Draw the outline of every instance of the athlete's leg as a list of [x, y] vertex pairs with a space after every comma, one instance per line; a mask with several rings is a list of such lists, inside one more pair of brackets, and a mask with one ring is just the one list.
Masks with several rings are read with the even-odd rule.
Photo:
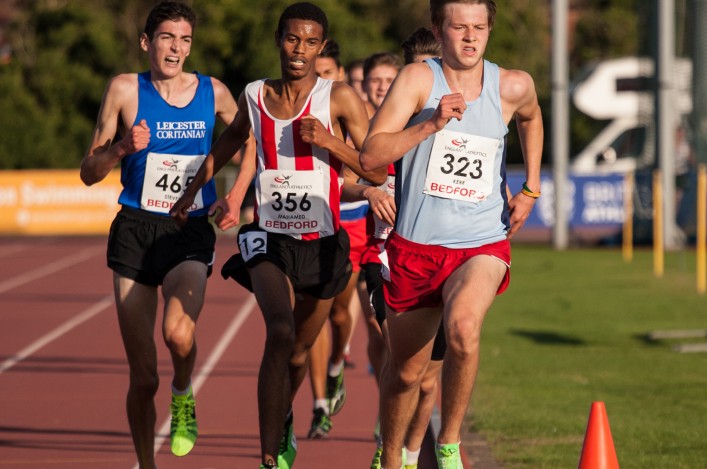
[[325, 324], [322, 328], [315, 342], [310, 349], [309, 354], [309, 378], [313, 400], [313, 411], [312, 422], [307, 437], [310, 439], [317, 439], [327, 437], [332, 425], [329, 416], [329, 406], [326, 397], [326, 386], [328, 363], [331, 342], [329, 329]]
[[356, 284], [356, 291], [352, 294], [348, 308], [351, 319], [351, 324], [350, 333], [346, 341], [344, 348], [344, 354], [345, 366], [353, 368], [354, 364], [350, 359], [351, 349], [351, 345], [358, 321], [362, 315], [363, 307], [358, 292], [359, 288], [365, 287], [365, 283], [362, 278], [360, 272], [354, 274], [358, 278]]
[[294, 311], [295, 334], [293, 350], [289, 360], [290, 374], [290, 404], [293, 400], [306, 374], [308, 354], [324, 325], [331, 309], [333, 299], [318, 299], [306, 294], [298, 294], [295, 302]]
[[262, 463], [276, 463], [278, 455], [278, 445], [282, 434], [290, 403], [290, 391], [291, 385], [288, 365], [294, 349], [295, 331], [293, 311], [294, 303], [294, 295], [291, 283], [285, 274], [271, 262], [264, 261], [248, 269], [256, 299], [264, 319], [266, 330], [266, 340], [258, 378], [258, 402]]
[[[387, 350], [382, 331], [381, 326], [378, 321], [372, 305], [366, 281], [357, 283], [357, 294], [361, 308], [367, 335], [367, 357], [377, 386], [379, 386], [380, 377], [384, 364], [387, 359]], [[377, 444], [380, 444], [380, 420], [378, 414], [376, 414], [376, 422], [373, 433]], [[366, 274], [365, 270], [362, 270], [361, 278]]]
[[334, 298], [331, 309], [330, 316], [332, 327], [332, 347], [330, 361], [333, 364], [338, 364], [343, 361], [345, 348], [351, 335], [352, 327], [352, 317], [349, 308], [352, 296], [355, 294], [358, 277], [358, 272], [354, 272], [351, 276], [345, 289]]
[[[366, 277], [366, 282], [359, 282], [357, 289], [359, 298], [366, 327], [368, 340], [367, 347], [367, 357], [373, 369], [375, 378], [377, 383], [379, 382], [383, 365], [386, 359], [387, 350], [381, 327], [372, 303], [372, 295], [383, 295], [382, 290], [382, 280], [379, 273], [377, 275], [380, 283], [376, 292], [370, 292], [368, 288], [376, 288], [373, 279], [376, 279], [375, 274], [371, 274], [370, 271], [375, 269], [371, 264], [367, 264], [362, 271]], [[384, 306], [384, 299], [376, 302]]]
[[420, 384], [419, 399], [409, 427], [405, 441], [405, 446], [408, 450], [415, 451], [419, 451], [428, 428], [430, 420], [437, 398], [439, 377], [443, 362], [442, 360], [431, 360]]
[[380, 411], [383, 446], [382, 467], [397, 468], [401, 466], [402, 449], [405, 436], [419, 397], [419, 386], [430, 359], [434, 338], [439, 326], [442, 312], [440, 308], [423, 308], [402, 313], [387, 312], [386, 326], [389, 343], [389, 358], [381, 377], [380, 390]]
[[507, 266], [497, 259], [486, 255], [479, 255], [468, 260], [449, 277], [443, 289], [445, 332], [447, 347], [442, 374], [442, 422], [438, 442], [442, 444], [458, 443], [460, 439], [460, 430], [471, 396], [479, 362], [479, 346], [482, 323], [487, 312], [495, 298], [497, 290], [506, 273]]
[[330, 347], [331, 341], [329, 329], [325, 324], [321, 330], [315, 342], [310, 349], [309, 356], [309, 369], [310, 383], [315, 404], [317, 400], [325, 400], [325, 393], [328, 359], [330, 352]]
[[339, 363], [343, 358], [345, 342], [350, 335], [351, 321], [348, 309], [342, 305], [352, 296], [352, 282], [354, 287], [356, 274], [352, 274], [351, 279], [345, 290], [340, 293], [334, 298], [330, 313], [332, 335], [325, 325], [321, 330], [309, 353], [309, 364], [310, 382], [316, 407], [316, 400], [326, 399], [326, 382], [329, 360], [333, 363]]
[[121, 276], [114, 272], [113, 277], [115, 298], [121, 335], [127, 358], [130, 372], [129, 388], [126, 400], [126, 409], [132, 438], [139, 464], [141, 469], [154, 469], [154, 442], [156, 415], [154, 399], [159, 383], [156, 347], [154, 340], [154, 329], [157, 310], [157, 288], [140, 284], [130, 279]]
[[207, 277], [207, 266], [201, 262], [191, 261], [185, 261], [173, 268], [165, 277], [162, 288], [164, 304], [163, 338], [170, 351], [174, 369], [174, 377], [173, 384], [174, 388], [181, 391], [186, 390], [190, 383], [196, 357], [196, 347], [195, 336], [196, 322], [203, 306]]

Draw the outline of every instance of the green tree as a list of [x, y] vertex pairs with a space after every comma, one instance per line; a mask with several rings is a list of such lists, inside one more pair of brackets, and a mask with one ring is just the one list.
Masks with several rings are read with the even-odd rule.
[[[237, 96], [248, 82], [264, 77], [276, 77], [280, 75], [278, 52], [275, 43], [275, 32], [279, 16], [284, 8], [292, 2], [280, 0], [264, 0], [258, 3], [256, 8], [251, 0], [196, 0], [193, 7], [199, 12], [200, 19], [195, 36], [195, 52], [192, 59], [196, 68], [212, 75], [220, 77]], [[373, 20], [373, 12], [363, 8], [357, 7], [355, 3], [330, 0], [324, 0], [317, 3], [326, 11], [330, 27], [329, 36], [339, 42], [343, 63], [370, 54], [373, 50], [397, 48], [395, 43], [385, 37], [381, 24]]]
[[10, 34], [15, 54], [14, 62], [9, 66], [0, 68], [0, 87], [10, 99], [2, 101], [2, 119], [9, 120], [0, 129], [2, 167], [12, 168], [76, 167], [90, 136], [107, 75], [112, 74], [114, 65], [122, 62], [124, 54], [124, 42], [115, 40], [116, 34], [111, 13], [83, 2], [68, 2], [61, 8], [48, 7], [44, 2], [29, 2], [14, 25]]
[[[7, 169], [69, 167], [78, 166], [90, 137], [107, 80], [118, 73], [135, 72], [148, 68], [144, 54], [139, 48], [138, 41], [147, 13], [152, 6], [149, 2], [109, 0], [41, 0], [21, 2], [20, 13], [8, 32], [14, 54], [12, 64], [0, 68], [0, 89], [7, 98], [0, 101], [0, 150], [0, 167]], [[237, 96], [246, 84], [253, 79], [279, 75], [279, 63], [274, 34], [279, 14], [290, 1], [266, 0], [255, 5], [249, 0], [197, 0], [190, 2], [199, 15], [193, 51], [186, 67], [221, 78]], [[394, 43], [386, 38], [373, 10], [338, 1], [329, 0], [320, 3], [329, 16], [331, 36], [341, 42], [343, 62], [376, 50], [395, 47]]]
[[[20, 0], [18, 4], [20, 13], [6, 33], [11, 42], [14, 57], [10, 64], [0, 66], [0, 168], [77, 167], [90, 138], [102, 95], [108, 80], [117, 73], [136, 72], [147, 69], [146, 57], [137, 44], [147, 13], [157, 1], [131, 0]], [[278, 53], [274, 40], [277, 18], [290, 0], [190, 0], [198, 15], [194, 46], [186, 68], [221, 78], [236, 96], [250, 80], [279, 75]], [[315, 0], [327, 13], [330, 24], [330, 36], [340, 42], [343, 63], [383, 50], [399, 51], [399, 44], [417, 27], [429, 24], [429, 0]], [[505, 67], [526, 70], [533, 76], [548, 130], [550, 126], [550, 11], [551, 1], [510, 0], [498, 3], [498, 14], [487, 57]], [[584, 65], [591, 61], [637, 53], [641, 30], [646, 29], [643, 4], [634, 0], [572, 0], [572, 7], [577, 19], [571, 54], [572, 62], [571, 76], [578, 77]], [[601, 124], [575, 112], [572, 121], [573, 151], [583, 146]], [[513, 136], [509, 142], [508, 163], [521, 163], [520, 150]]]

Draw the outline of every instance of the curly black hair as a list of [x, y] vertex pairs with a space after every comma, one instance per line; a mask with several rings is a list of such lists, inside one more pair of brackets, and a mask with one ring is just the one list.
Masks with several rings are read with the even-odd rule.
[[328, 33], [328, 20], [324, 11], [314, 4], [307, 2], [298, 2], [287, 7], [280, 16], [277, 29], [277, 38], [281, 38], [286, 26], [287, 21], [291, 19], [311, 20], [321, 25], [323, 29], [323, 39], [327, 39]]

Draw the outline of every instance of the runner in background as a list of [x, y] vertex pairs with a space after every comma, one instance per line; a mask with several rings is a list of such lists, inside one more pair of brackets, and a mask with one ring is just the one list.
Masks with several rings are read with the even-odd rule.
[[[373, 120], [360, 157], [364, 169], [380, 168], [396, 162], [396, 196], [397, 216], [394, 230], [386, 243], [388, 267], [384, 288], [389, 345], [389, 361], [381, 380], [382, 468], [401, 468], [403, 446], [439, 326], [443, 322], [447, 348], [442, 376], [442, 415], [436, 450], [438, 466], [455, 469], [463, 467], [460, 452], [461, 427], [471, 396], [478, 365], [479, 343], [483, 320], [496, 296], [507, 288], [510, 278], [510, 238], [522, 227], [539, 195], [543, 137], [542, 119], [532, 78], [524, 71], [503, 69], [483, 58], [497, 10], [493, 0], [432, 0], [430, 6], [433, 30], [442, 47], [442, 56], [404, 67]], [[508, 201], [505, 177], [505, 143], [511, 118], [516, 122], [526, 167], [526, 181], [521, 192]]]
[[[179, 197], [186, 181], [193, 176], [209, 151], [216, 117], [229, 125], [236, 114], [236, 103], [226, 86], [217, 79], [182, 70], [192, 45], [196, 15], [188, 6], [175, 2], [163, 2], [154, 7], [148, 15], [139, 45], [149, 56], [150, 71], [118, 75], [107, 86], [89, 148], [81, 164], [80, 174], [83, 182], [90, 186], [102, 180], [120, 163], [123, 188], [118, 201], [122, 207], [112, 224], [108, 240], [107, 263], [112, 270], [118, 320], [130, 371], [126, 407], [131, 434], [140, 469], [155, 468], [154, 447], [156, 412], [154, 398], [158, 390], [159, 378], [154, 329], [157, 318], [159, 286], [164, 300], [162, 335], [171, 355], [173, 367], [170, 439], [172, 453], [180, 457], [188, 454], [196, 442], [198, 431], [191, 379], [197, 352], [195, 336], [196, 323], [203, 305], [207, 279], [211, 272], [214, 255], [215, 233], [207, 218], [208, 207], [216, 198], [215, 185], [211, 182], [195, 195], [188, 218], [178, 227], [169, 216], [169, 209]], [[230, 159], [238, 148], [234, 148], [225, 158]], [[124, 137], [115, 142], [117, 134]]]
[[362, 101], [367, 102], [368, 97], [363, 87], [364, 74], [363, 73], [363, 59], [356, 59], [349, 63], [346, 68], [346, 79], [350, 86], [352, 86], [362, 100]]
[[384, 171], [369, 174], [360, 170], [357, 151], [344, 143], [343, 128], [347, 131], [358, 149], [367, 130], [368, 122], [364, 107], [354, 90], [345, 83], [320, 79], [315, 72], [315, 63], [327, 40], [328, 22], [324, 12], [310, 2], [290, 4], [281, 14], [275, 36], [280, 53], [281, 78], [258, 80], [247, 85], [239, 100], [239, 109], [233, 121], [221, 135], [182, 196], [174, 205], [170, 214], [180, 222], [184, 222], [198, 190], [220, 170], [253, 131], [257, 145], [256, 194], [257, 205], [254, 223], [242, 226], [238, 233], [239, 252], [222, 267], [222, 275], [233, 279], [254, 293], [266, 325], [265, 347], [258, 377], [258, 402], [262, 469], [288, 469], [293, 466], [297, 450], [293, 429], [292, 403], [307, 371], [308, 352], [329, 315], [333, 298], [345, 288], [351, 275], [348, 236], [340, 227], [339, 209], [343, 167], [348, 166], [360, 176], [379, 184], [384, 180]]
[[[429, 426], [430, 420], [436, 403], [438, 392], [438, 384], [443, 362], [446, 346], [442, 324], [440, 324], [434, 343], [431, 355], [431, 359], [420, 384], [419, 396], [416, 409], [414, 413], [405, 437], [405, 469], [417, 469], [419, 457], [423, 440]], [[412, 33], [401, 45], [405, 64], [422, 62], [427, 59], [441, 55], [441, 47], [430, 28], [422, 27]], [[384, 301], [381, 297], [380, 304], [384, 309]], [[383, 292], [381, 287], [380, 293], [382, 297]]]
[[[359, 261], [363, 243], [354, 223], [350, 221], [350, 211], [345, 203], [341, 203], [341, 226], [349, 234], [350, 250], [349, 258], [352, 264], [353, 272], [345, 289], [334, 298], [330, 314], [331, 334], [328, 327], [323, 327], [309, 354], [309, 373], [314, 403], [312, 421], [308, 435], [308, 439], [319, 439], [327, 437], [333, 426], [332, 417], [342, 410], [346, 397], [346, 391], [344, 381], [344, 372], [346, 353], [354, 324], [354, 319], [350, 307], [354, 294], [360, 268]], [[315, 71], [320, 78], [343, 82], [345, 74], [339, 58], [339, 46], [333, 39], [329, 39], [316, 60]]]
[[[395, 217], [395, 203], [393, 198], [394, 184], [394, 171], [391, 165], [388, 169], [388, 176], [385, 183], [377, 187], [361, 183], [346, 190], [343, 196], [367, 201], [371, 208], [366, 218], [366, 247], [361, 257], [362, 275], [364, 282], [359, 282], [358, 295], [363, 309], [368, 338], [367, 354], [377, 383], [386, 357], [386, 348], [382, 330], [384, 326], [384, 310], [380, 305], [372, 310], [371, 301], [376, 305], [377, 295], [369, 296], [381, 282], [380, 275], [380, 259], [383, 243], [393, 225]], [[369, 118], [373, 116], [402, 65], [400, 58], [393, 53], [383, 52], [368, 57], [364, 62], [364, 88], [367, 93]], [[377, 422], [373, 436], [379, 441], [379, 427]]]

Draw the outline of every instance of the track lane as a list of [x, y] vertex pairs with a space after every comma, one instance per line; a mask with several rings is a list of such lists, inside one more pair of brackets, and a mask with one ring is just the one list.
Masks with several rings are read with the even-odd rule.
[[[112, 295], [111, 274], [105, 264], [105, 239], [97, 238], [0, 239], [0, 282], [16, 282], [0, 295], [0, 319], [6, 325], [0, 329], [0, 360], [22, 357], [0, 375], [0, 468], [129, 468], [136, 465], [124, 410], [128, 373], [113, 305], [89, 315]], [[218, 238], [215, 271], [208, 282], [206, 303], [197, 327], [198, 355], [195, 377], [200, 438], [191, 455], [180, 459], [170, 455], [168, 443], [159, 445], [156, 464], [163, 469], [258, 468], [259, 450], [256, 385], [264, 341], [264, 326], [257, 306], [245, 317], [238, 319], [240, 313], [252, 300], [252, 295], [230, 280], [223, 280], [217, 271], [233, 251], [233, 239], [225, 236]], [[308, 379], [304, 382], [295, 403], [295, 432], [300, 446], [295, 468], [310, 469], [338, 467], [368, 468], [375, 448], [373, 433], [377, 412], [377, 391], [373, 377], [367, 372], [366, 332], [359, 321], [352, 346], [352, 359], [359, 366], [346, 372], [347, 402], [341, 413], [334, 418], [334, 426], [328, 441], [306, 441], [311, 418], [312, 402]], [[171, 362], [157, 326], [156, 335], [161, 385], [156, 398], [159, 438], [167, 437]], [[44, 274], [24, 283], [12, 279], [21, 275], [31, 279], [33, 269]], [[47, 269], [42, 266], [63, 264], [61, 269]], [[53, 333], [39, 346], [29, 347]], [[67, 256], [82, 260], [67, 263]]]

